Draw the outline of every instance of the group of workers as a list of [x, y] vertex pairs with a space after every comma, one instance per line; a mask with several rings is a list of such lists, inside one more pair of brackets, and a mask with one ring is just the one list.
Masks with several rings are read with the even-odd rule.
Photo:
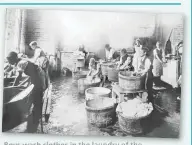
[[[114, 61], [116, 64], [116, 69], [120, 71], [126, 70], [127, 71], [132, 71], [134, 75], [135, 74], [146, 75], [146, 88], [148, 91], [148, 101], [153, 103], [152, 90], [153, 85], [159, 85], [159, 82], [163, 72], [164, 59], [163, 50], [159, 41], [157, 42], [156, 43], [156, 47], [153, 51], [154, 58], [152, 62], [149, 56], [148, 57], [149, 52], [148, 48], [143, 46], [140, 40], [141, 39], [137, 39], [134, 46], [135, 51], [134, 55], [128, 54], [126, 49], [124, 49], [124, 48], [120, 50], [120, 57], [117, 57], [115, 50], [108, 44], [105, 45], [106, 58], [105, 61]], [[107, 76], [105, 76], [101, 75], [101, 63], [96, 63], [97, 61], [93, 58], [91, 58], [89, 64], [89, 73], [86, 75], [92, 78], [100, 78], [102, 83], [102, 87], [107, 78]]]
[[[39, 125], [39, 120], [42, 114], [42, 100], [44, 91], [49, 87], [50, 81], [48, 71], [49, 61], [43, 50], [38, 46], [37, 42], [34, 41], [29, 44], [30, 48], [34, 51], [34, 55], [32, 59], [24, 55], [19, 56], [17, 52], [10, 52], [7, 57], [7, 59], [10, 65], [5, 71], [5, 73], [15, 69], [18, 73], [18, 74], [13, 85], [16, 86], [21, 78], [23, 73], [31, 78], [31, 83], [34, 84], [34, 88], [32, 92], [33, 106], [33, 110], [31, 114], [28, 119], [27, 132], [32, 133], [37, 131], [38, 123]], [[160, 79], [163, 74], [163, 64], [165, 63], [164, 59], [163, 50], [160, 41], [156, 42], [156, 47], [153, 51], [153, 61], [151, 61], [148, 55], [149, 49], [143, 46], [140, 39], [136, 39], [134, 47], [135, 51], [134, 55], [128, 54], [126, 49], [121, 49], [120, 54], [120, 58], [114, 49], [108, 44], [105, 45], [105, 49], [106, 55], [105, 61], [114, 61], [116, 64], [116, 69], [120, 71], [126, 70], [127, 71], [131, 71], [135, 73], [138, 73], [142, 75], [146, 75], [146, 88], [148, 91], [148, 101], [153, 103], [152, 91], [153, 83], [157, 86]], [[91, 81], [93, 78], [97, 78], [101, 80], [101, 85], [102, 87], [108, 76], [103, 76], [101, 72], [101, 61], [96, 61], [93, 57], [89, 61], [89, 67], [88, 65], [89, 71], [87, 76]], [[88, 54], [85, 50], [83, 45], [81, 45], [76, 53], [77, 53], [84, 57], [84, 58], [88, 56]]]
[[49, 61], [44, 52], [38, 45], [36, 41], [34, 41], [29, 44], [30, 48], [34, 51], [34, 57], [30, 58], [24, 55], [20, 55], [16, 52], [13, 51], [8, 54], [7, 59], [9, 66], [5, 71], [6, 74], [14, 69], [17, 73], [13, 86], [17, 86], [21, 78], [23, 73], [28, 76], [30, 77], [31, 82], [34, 86], [31, 96], [32, 96], [32, 102], [33, 108], [32, 112], [29, 116], [28, 119], [27, 128], [26, 132], [31, 133], [32, 133], [36, 132], [39, 124], [39, 120], [40, 120], [42, 114], [43, 96], [44, 91], [48, 88], [50, 81], [49, 77], [48, 70]]

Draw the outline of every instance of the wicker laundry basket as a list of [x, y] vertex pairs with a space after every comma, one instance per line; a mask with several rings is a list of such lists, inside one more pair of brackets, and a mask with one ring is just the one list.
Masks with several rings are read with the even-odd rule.
[[[92, 125], [99, 128], [106, 127], [114, 123], [115, 123], [116, 119], [116, 114], [115, 109], [116, 111], [116, 104], [114, 102], [114, 99], [110, 98], [99, 98], [95, 99], [89, 100], [86, 102], [86, 108], [88, 124]], [[110, 105], [102, 107], [102, 100], [104, 100], [108, 102], [113, 102], [108, 104]]]
[[120, 129], [128, 133], [129, 134], [130, 134], [134, 135], [143, 133], [143, 130], [141, 124], [141, 120], [148, 117], [148, 115], [149, 117], [151, 113], [150, 112], [147, 116], [137, 117], [128, 117], [123, 115], [122, 113], [118, 112], [117, 111], [119, 125]]

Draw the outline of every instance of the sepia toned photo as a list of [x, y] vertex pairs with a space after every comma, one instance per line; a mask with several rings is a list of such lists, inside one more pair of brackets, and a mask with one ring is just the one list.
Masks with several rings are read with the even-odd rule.
[[180, 112], [182, 80], [182, 63], [184, 20], [183, 15], [179, 14], [120, 12], [49, 10], [27, 9], [16, 9], [10, 8], [6, 10], [5, 20], [4, 57], [4, 78], [3, 99], [2, 132], [15, 133], [31, 133], [74, 136], [78, 135], [89, 136], [117, 136], [121, 137], [125, 136], [140, 137], [167, 138], [179, 138], [180, 132]]

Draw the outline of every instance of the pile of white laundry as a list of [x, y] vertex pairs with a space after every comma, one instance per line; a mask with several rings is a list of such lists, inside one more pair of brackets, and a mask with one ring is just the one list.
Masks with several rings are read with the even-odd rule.
[[148, 116], [153, 110], [153, 108], [152, 103], [143, 102], [140, 98], [135, 98], [132, 100], [128, 100], [127, 102], [123, 102], [119, 104], [118, 105], [116, 111], [117, 112], [121, 113], [124, 117], [138, 118]]

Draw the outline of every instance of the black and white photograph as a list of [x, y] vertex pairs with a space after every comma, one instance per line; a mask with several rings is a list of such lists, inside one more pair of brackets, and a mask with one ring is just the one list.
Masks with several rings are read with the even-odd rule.
[[4, 75], [2, 119], [2, 132], [11, 133], [27, 133], [72, 136], [104, 136], [162, 138], [179, 138], [180, 134], [180, 123], [182, 119], [180, 111], [181, 106], [182, 70], [182, 60], [184, 28], [184, 18], [182, 14], [176, 13], [156, 13], [99, 11], [35, 9], [8, 8], [5, 13], [4, 48], [1, 52], [4, 53]]

